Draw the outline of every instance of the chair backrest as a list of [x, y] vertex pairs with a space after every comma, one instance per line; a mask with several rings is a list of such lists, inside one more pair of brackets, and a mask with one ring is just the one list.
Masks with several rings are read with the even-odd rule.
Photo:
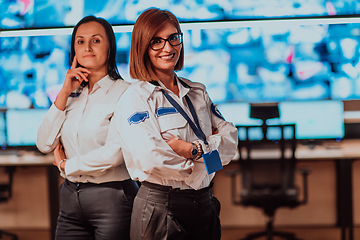
[[[0, 182], [0, 202], [5, 202], [8, 200], [12, 197], [12, 188], [13, 178], [13, 174], [15, 170], [15, 167], [11, 166], [6, 166], [8, 167], [4, 167], [4, 170], [0, 173], [7, 176], [3, 177], [7, 179]], [[3, 179], [2, 177], [1, 179]]]
[[[238, 148], [240, 157], [239, 162], [242, 175], [242, 191], [261, 190], [266, 191], [281, 190], [285, 191], [294, 187], [295, 169], [296, 162], [295, 153], [296, 147], [295, 124], [275, 125], [268, 126], [264, 124], [263, 126], [237, 126], [240, 135], [239, 139]], [[257, 135], [256, 139], [252, 139], [251, 134], [252, 130], [256, 131]]]

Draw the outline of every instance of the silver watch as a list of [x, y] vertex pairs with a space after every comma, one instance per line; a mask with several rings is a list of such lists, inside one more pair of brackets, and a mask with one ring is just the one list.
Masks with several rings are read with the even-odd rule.
[[196, 160], [200, 158], [201, 157], [203, 152], [202, 149], [201, 145], [200, 144], [196, 142], [197, 143], [192, 143], [191, 158], [192, 160]]

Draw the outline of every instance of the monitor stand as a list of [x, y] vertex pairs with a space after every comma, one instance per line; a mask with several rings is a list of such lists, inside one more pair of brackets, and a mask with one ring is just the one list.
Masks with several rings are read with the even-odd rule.
[[323, 140], [315, 139], [308, 139], [304, 140], [300, 140], [299, 142], [303, 145], [307, 146], [311, 149], [314, 149], [317, 145], [319, 146], [323, 145]]

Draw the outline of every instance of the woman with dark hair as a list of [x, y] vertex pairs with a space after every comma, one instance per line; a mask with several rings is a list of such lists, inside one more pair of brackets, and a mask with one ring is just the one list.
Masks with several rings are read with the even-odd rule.
[[135, 23], [132, 34], [130, 54], [130, 74], [132, 78], [137, 79], [127, 90], [120, 100], [115, 116], [115, 120], [120, 137], [125, 161], [129, 172], [132, 178], [141, 182], [141, 186], [135, 199], [131, 221], [130, 235], [132, 240], [163, 240], [167, 239], [186, 240], [220, 240], [221, 230], [219, 217], [220, 203], [212, 194], [211, 190], [214, 173], [230, 162], [236, 153], [238, 136], [236, 128], [230, 123], [225, 121], [210, 99], [203, 84], [194, 82], [177, 76], [174, 71], [182, 69], [184, 58], [183, 37], [178, 20], [173, 14], [168, 11], [152, 8], [143, 12]]
[[54, 151], [54, 163], [59, 169], [61, 175], [65, 179], [60, 188], [60, 211], [57, 224], [56, 235], [56, 240], [67, 239], [129, 239], [130, 221], [133, 201], [138, 189], [137, 185], [130, 177], [126, 169], [114, 121], [112, 119], [116, 105], [120, 97], [130, 84], [122, 80], [116, 66], [116, 43], [114, 33], [111, 26], [106, 20], [92, 16], [84, 17], [75, 27], [72, 34], [71, 49], [72, 66], [67, 72], [63, 86], [55, 101], [44, 118], [38, 131], [37, 144], [38, 149], [45, 154]]

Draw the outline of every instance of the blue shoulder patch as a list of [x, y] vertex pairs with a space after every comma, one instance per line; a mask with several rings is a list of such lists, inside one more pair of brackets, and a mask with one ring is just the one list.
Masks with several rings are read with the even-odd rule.
[[212, 102], [211, 106], [211, 110], [214, 115], [221, 119], [225, 121], [225, 119], [220, 112]]
[[165, 115], [176, 113], [179, 111], [177, 110], [173, 107], [159, 107], [156, 111], [156, 116], [159, 117]]
[[136, 112], [129, 117], [128, 120], [128, 121], [130, 125], [132, 124], [136, 124], [140, 123], [144, 121], [148, 118], [149, 118], [149, 114], [148, 111], [145, 111], [141, 112]]
[[81, 93], [82, 92], [73, 92], [68, 96], [71, 97], [79, 97]]

